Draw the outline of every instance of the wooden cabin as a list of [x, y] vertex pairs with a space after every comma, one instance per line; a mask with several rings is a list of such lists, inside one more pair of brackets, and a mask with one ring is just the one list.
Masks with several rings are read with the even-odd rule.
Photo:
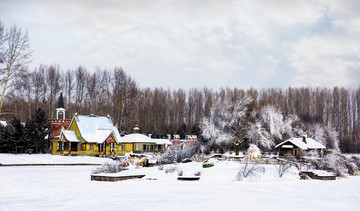
[[299, 157], [301, 153], [299, 152], [304, 151], [317, 150], [321, 156], [321, 152], [327, 148], [322, 144], [318, 142], [311, 138], [308, 138], [305, 134], [304, 136], [297, 138], [291, 138], [286, 140], [275, 146], [275, 149], [277, 149], [279, 153], [279, 157], [284, 157], [287, 155], [291, 155], [298, 158]]

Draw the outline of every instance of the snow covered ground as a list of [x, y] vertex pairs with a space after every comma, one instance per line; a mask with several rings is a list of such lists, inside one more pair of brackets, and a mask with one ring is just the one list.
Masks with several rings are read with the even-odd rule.
[[109, 161], [112, 159], [105, 158], [101, 158], [86, 156], [63, 156], [59, 155], [43, 154], [20, 154], [16, 155], [12, 154], [8, 154], [0, 153], [0, 163], [3, 164], [72, 164], [76, 163], [93, 164], [102, 164], [107, 161]]
[[[266, 171], [262, 177], [252, 180], [236, 181], [235, 176], [240, 167], [240, 163], [223, 161], [215, 164], [213, 168], [202, 169], [202, 163], [195, 162], [176, 165], [165, 165], [162, 171], [158, 167], [146, 168], [131, 168], [123, 173], [127, 172], [131, 174], [141, 173], [146, 174], [146, 178], [116, 182], [99, 182], [90, 180], [91, 170], [97, 167], [91, 166], [82, 166], [16, 167], [0, 167], [0, 210], [111, 210], [244, 210], [360, 210], [360, 177], [349, 177], [332, 181], [306, 180], [308, 181], [299, 180], [296, 169], [292, 169], [281, 178], [276, 175], [276, 168], [272, 165], [265, 165]], [[196, 171], [201, 171], [201, 179], [197, 181], [177, 181], [177, 173], [181, 169], [185, 175], [192, 176]], [[164, 173], [171, 168], [177, 169], [172, 173]], [[76, 159], [81, 157], [72, 157]]]

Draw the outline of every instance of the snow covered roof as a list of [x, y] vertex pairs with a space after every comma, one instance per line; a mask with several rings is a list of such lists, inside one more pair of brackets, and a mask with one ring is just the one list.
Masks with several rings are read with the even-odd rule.
[[89, 115], [87, 116], [78, 116], [74, 117], [72, 121], [75, 121], [79, 129], [81, 136], [86, 142], [93, 143], [102, 143], [113, 133], [117, 143], [120, 141], [120, 135], [117, 129], [113, 124], [110, 118], [97, 116], [95, 115]]
[[[281, 146], [285, 146], [286, 143], [291, 143], [299, 148], [303, 150], [320, 149], [325, 149], [326, 147], [320, 143], [311, 138], [306, 138], [306, 144], [303, 140], [303, 137], [299, 137], [301, 138], [292, 138], [288, 139], [274, 147], [277, 148]], [[285, 148], [287, 147], [282, 147]]]
[[133, 133], [133, 134], [126, 135], [122, 137], [121, 136], [120, 142], [123, 143], [151, 143], [155, 144], [157, 142], [155, 141], [149, 137], [145, 135], [137, 133]]
[[168, 145], [172, 145], [172, 143], [167, 139], [150, 139], [152, 140], [158, 145], [164, 145], [164, 144]]
[[80, 142], [77, 138], [75, 131], [65, 130], [63, 130], [61, 135], [64, 135], [65, 139], [71, 142]]

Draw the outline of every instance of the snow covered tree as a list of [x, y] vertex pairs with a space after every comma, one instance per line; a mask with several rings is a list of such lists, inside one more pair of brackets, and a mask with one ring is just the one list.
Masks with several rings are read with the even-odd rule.
[[278, 139], [282, 139], [282, 135], [284, 132], [284, 122], [283, 120], [284, 118], [280, 111], [273, 106], [267, 105], [261, 109], [260, 116], [261, 119], [263, 123], [263, 127], [269, 132], [271, 136]]
[[337, 151], [340, 151], [339, 144], [339, 139], [338, 134], [334, 128], [330, 127], [326, 127], [325, 130], [325, 139], [326, 147], [330, 149], [333, 149]]
[[248, 123], [247, 119], [250, 115], [249, 105], [253, 102], [251, 97], [247, 95], [238, 97], [237, 99], [230, 99], [228, 96], [224, 101], [216, 103], [211, 109], [209, 117], [204, 117], [201, 123], [202, 132], [203, 138], [209, 139], [211, 143], [215, 143], [219, 145], [233, 143], [237, 146], [245, 141], [245, 137]]
[[252, 143], [258, 146], [260, 146], [269, 149], [274, 145], [273, 138], [269, 132], [265, 129], [259, 121], [256, 122], [250, 125], [250, 127], [246, 136], [249, 140], [251, 144]]
[[257, 118], [255, 122], [251, 123], [246, 137], [248, 138], [250, 143], [256, 144], [257, 146], [262, 147], [268, 149], [275, 145], [275, 140], [282, 140], [283, 133], [287, 130], [291, 130], [288, 124], [286, 125], [283, 120], [283, 116], [274, 106], [267, 105], [261, 109]]

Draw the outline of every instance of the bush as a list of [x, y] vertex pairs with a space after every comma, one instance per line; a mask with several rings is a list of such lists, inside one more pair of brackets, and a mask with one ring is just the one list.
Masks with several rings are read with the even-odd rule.
[[275, 167], [277, 168], [278, 174], [280, 178], [288, 171], [289, 168], [290, 170], [291, 164], [287, 162], [281, 161], [282, 162], [278, 162], [280, 163], [276, 165], [275, 163]]
[[179, 163], [188, 158], [190, 159], [192, 157], [198, 153], [200, 149], [200, 145], [198, 144], [196, 144], [190, 147], [185, 147], [183, 150], [181, 146], [173, 146], [163, 154], [161, 156], [158, 161], [158, 163], [162, 164], [166, 164], [175, 163], [175, 162]]
[[353, 155], [352, 157], [351, 155], [350, 161], [353, 163], [360, 169], [360, 155]]
[[166, 175], [168, 173], [172, 173], [176, 171], [177, 168], [172, 166], [165, 169], [165, 171]]
[[324, 157], [321, 159], [316, 159], [312, 160], [312, 164], [318, 169], [322, 170], [326, 170], [334, 172], [338, 176], [344, 176], [346, 172], [347, 171], [350, 175], [354, 175], [358, 174], [358, 167], [356, 163], [350, 161], [352, 160], [348, 158], [344, 155], [334, 150], [327, 150], [325, 153]]
[[113, 162], [105, 162], [102, 166], [97, 168], [93, 170], [92, 169], [92, 174], [109, 173], [117, 173], [123, 170], [125, 164], [122, 162], [117, 161]]
[[253, 164], [250, 164], [251, 157], [248, 155], [244, 157], [245, 166], [243, 167], [241, 167], [236, 177], [236, 180], [239, 181], [243, 180], [244, 178], [248, 178], [253, 179], [259, 177], [260, 175], [265, 173], [265, 169], [264, 167], [259, 165], [259, 161], [257, 161]]

